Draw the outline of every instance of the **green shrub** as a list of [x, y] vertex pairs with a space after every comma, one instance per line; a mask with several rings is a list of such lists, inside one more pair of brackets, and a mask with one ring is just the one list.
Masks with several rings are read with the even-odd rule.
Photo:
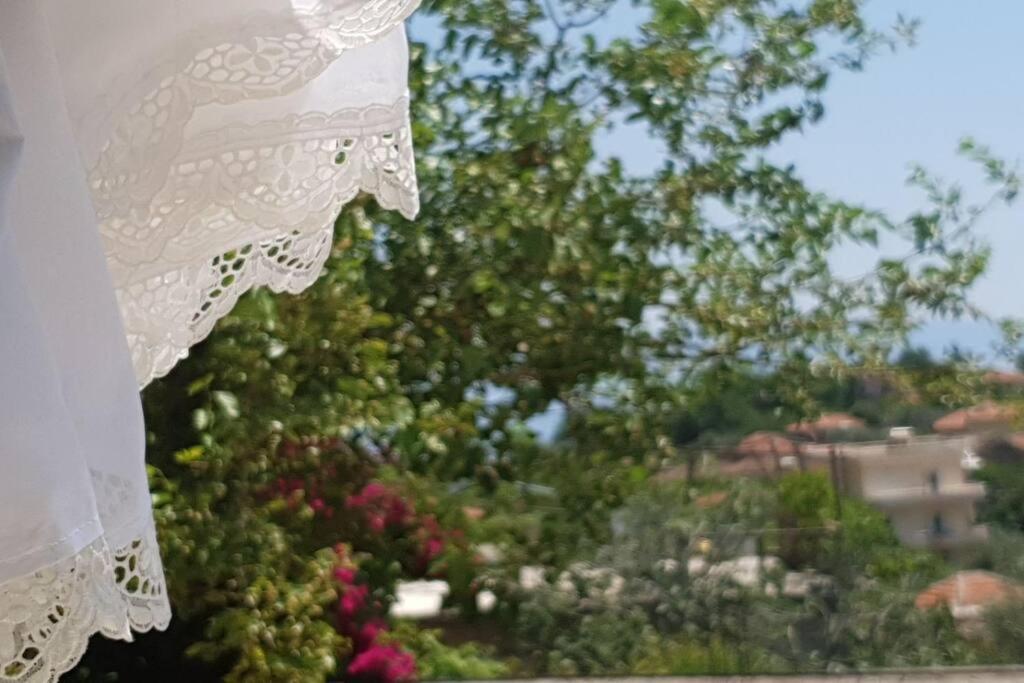
[[440, 631], [419, 628], [409, 623], [401, 623], [394, 630], [391, 637], [405, 649], [412, 653], [416, 659], [418, 676], [424, 680], [459, 680], [472, 679], [477, 680], [504, 677], [510, 673], [509, 667], [503, 662], [490, 658], [481, 647], [471, 644], [452, 647], [445, 645], [440, 638]]

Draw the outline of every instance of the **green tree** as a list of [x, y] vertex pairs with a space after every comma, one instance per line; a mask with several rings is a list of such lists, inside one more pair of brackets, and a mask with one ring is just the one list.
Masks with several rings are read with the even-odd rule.
[[884, 514], [860, 500], [838, 496], [827, 477], [820, 473], [792, 473], [783, 478], [778, 485], [779, 523], [783, 540], [783, 557], [794, 566], [806, 565], [832, 574], [848, 585], [865, 578], [875, 579], [892, 584], [902, 582], [912, 588], [920, 588], [948, 574], [948, 567], [938, 556], [926, 551], [909, 549], [902, 546]]
[[976, 479], [984, 483], [986, 487], [986, 495], [979, 507], [978, 514], [980, 521], [990, 523], [1007, 531], [1024, 532], [1024, 466], [1017, 462], [989, 463], [974, 475]]
[[1024, 621], [1021, 616], [1023, 606], [1019, 599], [991, 607], [984, 614], [984, 630], [981, 635], [985, 637], [985, 648], [996, 662], [1011, 664], [1017, 663], [1024, 659]]
[[[331, 627], [333, 546], [346, 539], [346, 514], [325, 522], [313, 490], [332, 471], [346, 474], [331, 492], [339, 501], [386, 464], [430, 482], [475, 481], [484, 492], [521, 479], [553, 486], [563, 522], [580, 526], [558, 538], [566, 546], [606, 532], [608, 515], [644, 478], [643, 467], [672, 455], [671, 424], [688, 402], [688, 379], [715, 365], [778, 368], [813, 361], [828, 366], [881, 366], [924, 314], [957, 315], [971, 310], [965, 297], [986, 266], [987, 252], [970, 231], [979, 213], [958, 191], [915, 169], [910, 184], [922, 190], [927, 208], [898, 219], [812, 190], [794, 167], [767, 158], [774, 144], [821, 119], [827, 83], [838, 69], [859, 69], [893, 39], [866, 26], [855, 0], [652, 0], [634, 4], [637, 31], [619, 31], [611, 0], [433, 0], [422, 8], [423, 21], [439, 28], [440, 38], [414, 43], [411, 86], [424, 211], [413, 223], [361, 201], [345, 209], [336, 226], [337, 247], [321, 280], [300, 298], [253, 293], [175, 371], [146, 390], [154, 499], [180, 637], [174, 644], [210, 661], [209, 675], [237, 680], [318, 681], [337, 674], [350, 644]], [[611, 128], [640, 125], [663, 151], [654, 171], [631, 169], [598, 147]], [[876, 246], [883, 238], [907, 245], [904, 258], [880, 252], [875, 267], [854, 279], [837, 276], [829, 256], [847, 245]], [[523, 423], [556, 401], [568, 412], [562, 442], [555, 451], [538, 446]], [[983, 161], [997, 200], [1015, 196], [1018, 177], [983, 149], [966, 142], [962, 151]], [[158, 636], [151, 652], [139, 648], [124, 656], [135, 663], [169, 657]], [[87, 660], [80, 672], [119, 667], [117, 658]], [[281, 478], [303, 484], [283, 499], [271, 493]], [[788, 405], [811, 404], [803, 387], [789, 387]], [[386, 605], [388, 584], [405, 570], [394, 569], [376, 595]], [[375, 567], [403, 566], [396, 558], [375, 558]], [[615, 624], [593, 622], [593, 633], [613, 631]]]
[[907, 347], [901, 351], [899, 356], [896, 361], [896, 366], [914, 370], [924, 370], [934, 368], [937, 364], [930, 351], [924, 347]]

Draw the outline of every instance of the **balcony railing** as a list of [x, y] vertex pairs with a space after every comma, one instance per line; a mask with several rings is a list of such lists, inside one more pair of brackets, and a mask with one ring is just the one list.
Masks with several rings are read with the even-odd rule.
[[941, 531], [933, 529], [925, 529], [912, 532], [909, 536], [902, 539], [907, 545], [922, 548], [926, 547], [942, 549], [980, 544], [988, 541], [988, 528], [983, 525], [974, 525], [965, 530], [958, 530], [946, 529]]
[[978, 439], [973, 435], [946, 436], [942, 435], [917, 436], [907, 440], [887, 440], [829, 444], [803, 444], [803, 454], [811, 458], [828, 456], [833, 448], [839, 457], [857, 460], [898, 457], [903, 459], [916, 458], [930, 458], [946, 456], [960, 456], [967, 450], [973, 451], [976, 447]]
[[983, 484], [975, 482], [962, 482], [962, 483], [942, 485], [938, 487], [923, 485], [911, 487], [888, 489], [866, 493], [863, 497], [867, 502], [879, 505], [889, 505], [912, 504], [925, 501], [956, 501], [960, 500], [973, 501], [983, 498], [985, 494], [985, 488]]

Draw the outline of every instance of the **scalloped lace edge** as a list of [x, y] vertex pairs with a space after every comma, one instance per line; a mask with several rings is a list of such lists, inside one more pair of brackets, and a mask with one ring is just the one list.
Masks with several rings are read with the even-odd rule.
[[[316, 79], [344, 52], [384, 37], [412, 13], [421, 0], [369, 0], [353, 12], [350, 3], [321, 0], [305, 10], [262, 14], [239, 26], [222, 26], [223, 33], [205, 33], [194, 42], [207, 46], [182, 59], [176, 54], [160, 67], [161, 80], [133, 85], [105, 122], [83, 117], [103, 140], [90, 159], [89, 181], [139, 385], [165, 374], [187, 353], [188, 347], [202, 340], [242, 293], [258, 285], [280, 291], [300, 291], [314, 281], [326, 256], [309, 252], [311, 244], [323, 249], [323, 230], [359, 192], [371, 193], [382, 207], [396, 209], [411, 220], [419, 209], [406, 98], [326, 114], [317, 112], [246, 126], [232, 126], [188, 139], [185, 129], [199, 107], [271, 98], [293, 92]], [[223, 268], [228, 260], [239, 270], [228, 273]], [[339, 151], [348, 161], [333, 162]]]
[[52, 683], [80, 662], [93, 635], [100, 634], [113, 639], [132, 641], [132, 633], [167, 629], [171, 615], [152, 521], [147, 523], [145, 530], [129, 544], [112, 550], [104, 535], [72, 556], [29, 575], [0, 584], [0, 683]]
[[[411, 220], [419, 208], [407, 100], [403, 99], [388, 107], [328, 114], [314, 113], [227, 131], [202, 142], [172, 174], [167, 196], [176, 197], [175, 184], [208, 187], [185, 207], [168, 199], [165, 222], [188, 218], [170, 233], [188, 246], [177, 250], [183, 260], [153, 269], [140, 257], [141, 266], [110, 260], [116, 290], [139, 386], [168, 373], [193, 345], [206, 338], [218, 320], [228, 314], [242, 294], [262, 285], [276, 292], [300, 293], [318, 278], [331, 251], [334, 224], [343, 208], [362, 192], [372, 196], [383, 209], [396, 210]], [[388, 111], [392, 114], [370, 127], [361, 122], [359, 113]], [[119, 225], [107, 221], [100, 226], [106, 240], [119, 241]], [[133, 243], [145, 247], [146, 239], [137, 239], [144, 225], [133, 222]], [[239, 236], [233, 241], [205, 242], [211, 236], [219, 238], [225, 234]]]
[[[128, 91], [124, 101], [107, 114], [112, 126], [98, 152], [98, 158], [90, 160], [91, 173], [103, 179], [105, 197], [110, 200], [128, 188], [120, 185], [123, 180], [143, 184], [154, 194], [162, 184], [160, 173], [170, 164], [185, 142], [185, 127], [199, 106], [215, 103], [229, 104], [249, 99], [263, 99], [287, 94], [311, 82], [344, 52], [379, 39], [410, 17], [422, 0], [368, 0], [358, 11], [350, 15], [327, 0], [322, 0], [304, 11], [293, 7], [281, 13], [259, 14], [238, 25], [233, 24], [209, 36], [197, 35], [183, 44], [207, 44], [183, 62], [176, 50]], [[154, 121], [165, 119], [147, 135], [138, 135], [139, 120]], [[213, 76], [224, 67], [223, 58], [231, 52], [232, 71], [213, 81]], [[306, 43], [292, 34], [289, 20], [299, 20]], [[93, 113], [106, 109], [105, 97], [93, 105]], [[139, 186], [128, 190], [133, 199], [141, 196]], [[280, 32], [279, 27], [290, 26], [287, 33]], [[153, 83], [153, 74], [161, 76]]]

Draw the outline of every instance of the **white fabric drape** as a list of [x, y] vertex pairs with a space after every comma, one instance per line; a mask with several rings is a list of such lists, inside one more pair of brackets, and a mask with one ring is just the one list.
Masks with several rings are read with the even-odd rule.
[[138, 389], [170, 369], [254, 285], [296, 293], [316, 279], [328, 254], [336, 214], [359, 192], [372, 193], [382, 205], [412, 217], [418, 208], [406, 93], [407, 47], [402, 23], [418, 3], [409, 0], [0, 0], [0, 681], [50, 681], [76, 663], [92, 633], [130, 639], [130, 631], [165, 627], [170, 614], [154, 533], [144, 466], [144, 436]]

